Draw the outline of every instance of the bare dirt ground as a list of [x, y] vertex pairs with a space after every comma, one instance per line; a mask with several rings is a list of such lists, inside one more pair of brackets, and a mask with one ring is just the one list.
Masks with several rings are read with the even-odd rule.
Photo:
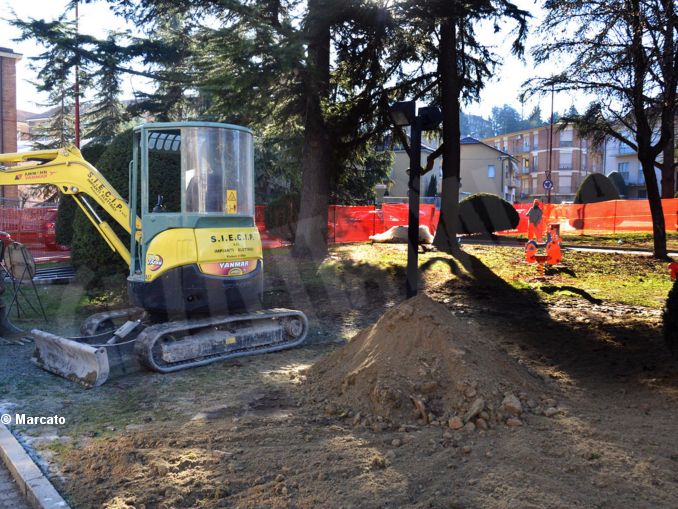
[[[393, 267], [373, 267], [366, 247], [355, 250], [349, 263], [340, 249], [323, 266], [303, 267], [288, 265], [283, 255], [269, 261], [269, 299], [272, 304], [291, 300], [310, 316], [314, 334], [309, 347], [206, 367], [168, 376], [140, 372], [88, 392], [35, 371], [22, 359], [30, 352], [25, 346], [0, 351], [1, 404], [28, 411], [59, 411], [69, 419], [66, 428], [21, 431], [48, 464], [55, 483], [75, 508], [299, 507], [384, 507], [498, 508], [509, 507], [678, 507], [678, 368], [665, 349], [660, 334], [661, 310], [592, 297], [589, 291], [558, 293], [546, 298], [529, 284], [518, 289], [497, 277], [473, 256], [458, 264], [445, 258], [446, 270], [425, 273], [425, 292], [478, 337], [487, 339], [500, 354], [497, 361], [521, 372], [529, 389], [513, 388], [524, 409], [513, 426], [502, 417], [487, 425], [450, 429], [447, 413], [423, 419], [413, 401], [410, 420], [392, 420], [368, 412], [358, 415], [351, 402], [309, 388], [314, 363], [343, 347], [338, 341], [352, 336], [401, 301], [399, 295], [404, 249], [390, 246], [388, 254], [400, 259]], [[480, 361], [469, 366], [481, 387], [492, 383], [498, 371]], [[486, 248], [468, 249], [477, 254]]]

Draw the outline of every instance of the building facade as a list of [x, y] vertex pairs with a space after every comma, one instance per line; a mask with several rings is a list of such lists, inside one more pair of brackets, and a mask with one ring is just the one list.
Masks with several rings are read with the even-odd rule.
[[[5, 48], [0, 48], [0, 153], [9, 153], [17, 151], [17, 120], [16, 97], [16, 63], [22, 56], [9, 49]], [[7, 199], [18, 199], [18, 190], [16, 186], [0, 186], [0, 198]]]
[[512, 203], [516, 202], [520, 188], [519, 167], [519, 161], [506, 152], [471, 137], [465, 137], [460, 140], [461, 159], [461, 193], [465, 196], [478, 193], [488, 193], [497, 195]]
[[517, 201], [528, 202], [534, 199], [547, 200], [548, 192], [544, 187], [547, 171], [551, 169], [551, 203], [572, 202], [580, 184], [591, 172], [603, 173], [603, 156], [602, 151], [591, 146], [588, 140], [579, 136], [572, 126], [549, 125], [506, 134], [484, 139], [483, 142], [516, 158], [519, 166], [520, 183]]

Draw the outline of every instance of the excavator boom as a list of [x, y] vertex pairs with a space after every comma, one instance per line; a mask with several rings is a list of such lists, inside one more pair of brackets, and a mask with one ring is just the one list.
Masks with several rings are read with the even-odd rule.
[[[83, 158], [79, 150], [73, 146], [62, 149], [17, 153], [0, 154], [0, 185], [20, 185], [51, 184], [58, 188], [61, 193], [73, 198], [112, 250], [116, 252], [129, 264], [130, 260], [129, 250], [112, 229], [108, 223], [100, 218], [87, 199], [88, 196], [107, 212], [121, 227], [130, 233], [130, 210], [128, 204], [108, 182], [101, 173]], [[141, 223], [139, 218], [135, 218], [138, 224], [138, 235], [141, 236]], [[5, 166], [12, 163], [15, 166]]]

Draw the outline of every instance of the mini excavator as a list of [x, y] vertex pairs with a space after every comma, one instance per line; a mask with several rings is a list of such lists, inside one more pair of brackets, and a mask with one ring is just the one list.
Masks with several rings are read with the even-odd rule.
[[[173, 123], [147, 123], [134, 128], [132, 158], [129, 167], [129, 201], [125, 200], [75, 147], [22, 153], [0, 154], [0, 185], [49, 184], [57, 186], [62, 194], [73, 199], [113, 251], [129, 265], [128, 294], [133, 307], [98, 313], [83, 321], [80, 337], [66, 338], [39, 330], [30, 331], [36, 345], [32, 361], [46, 370], [89, 387], [102, 385], [112, 372], [128, 372], [132, 363], [164, 374], [236, 357], [280, 350], [302, 344], [308, 332], [308, 320], [302, 312], [288, 309], [263, 309], [263, 257], [260, 236], [255, 224], [253, 134], [247, 127], [205, 122]], [[129, 235], [129, 249], [112, 226], [101, 218], [102, 209]]]

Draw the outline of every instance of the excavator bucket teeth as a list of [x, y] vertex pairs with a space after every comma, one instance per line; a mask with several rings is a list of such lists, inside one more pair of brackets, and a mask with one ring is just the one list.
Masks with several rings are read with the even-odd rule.
[[89, 388], [101, 385], [109, 378], [109, 364], [108, 355], [105, 348], [92, 346], [35, 329], [30, 334], [34, 340], [35, 346], [32, 361], [41, 368], [72, 381], [77, 382]]

